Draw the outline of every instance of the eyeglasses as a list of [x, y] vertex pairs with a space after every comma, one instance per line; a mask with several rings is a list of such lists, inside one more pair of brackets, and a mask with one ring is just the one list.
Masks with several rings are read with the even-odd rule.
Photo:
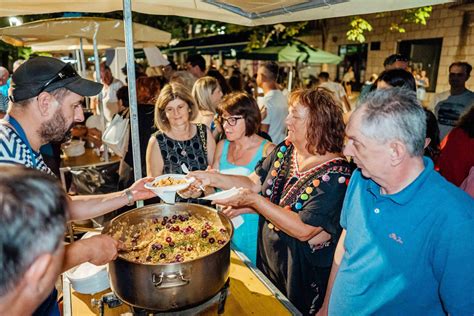
[[231, 116], [227, 118], [221, 117], [221, 122], [222, 124], [226, 123], [230, 126], [235, 126], [239, 120], [245, 118], [242, 116]]
[[54, 83], [70, 78], [74, 78], [79, 76], [76, 71], [71, 64], [67, 63], [56, 75], [45, 83], [41, 88], [38, 93], [38, 94], [44, 91], [46, 88]]

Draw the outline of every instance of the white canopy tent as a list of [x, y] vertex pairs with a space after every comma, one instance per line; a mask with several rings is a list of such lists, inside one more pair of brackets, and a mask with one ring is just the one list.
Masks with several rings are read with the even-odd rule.
[[[132, 11], [149, 14], [166, 15], [174, 15], [202, 19], [212, 20], [250, 26], [319, 19], [397, 10], [418, 7], [425, 5], [433, 5], [451, 2], [450, 0], [327, 0], [177, 0], [131, 0]], [[122, 0], [77, 0], [73, 1], [51, 0], [32, 0], [28, 1], [8, 0], [1, 0], [0, 16], [8, 16], [60, 12], [106, 12], [124, 10]]]
[[129, 87], [132, 139], [133, 148], [135, 180], [140, 178], [142, 173], [140, 162], [139, 136], [135, 80], [133, 45], [134, 41], [131, 11], [160, 15], [172, 15], [211, 20], [250, 26], [319, 19], [391, 11], [452, 2], [452, 0], [323, 0], [177, 0], [76, 0], [72, 2], [60, 0], [1, 0], [0, 11], [0, 16], [7, 16], [62, 12], [107, 12], [119, 10], [123, 10], [124, 16], [124, 29], [127, 52], [127, 71], [129, 78]]
[[[6, 27], [0, 29], [0, 37], [3, 41], [16, 46], [45, 46], [48, 41], [58, 41], [51, 44], [58, 46], [63, 39], [65, 46], [78, 45], [80, 37], [89, 41], [89, 45], [92, 44], [94, 35], [99, 45], [111, 47], [121, 47], [125, 46], [124, 24], [122, 20], [94, 17], [76, 17], [72, 18], [60, 18], [34, 21], [17, 26]], [[171, 39], [171, 34], [167, 32], [145, 25], [137, 23], [133, 23], [134, 47], [141, 48], [146, 47], [167, 45]]]

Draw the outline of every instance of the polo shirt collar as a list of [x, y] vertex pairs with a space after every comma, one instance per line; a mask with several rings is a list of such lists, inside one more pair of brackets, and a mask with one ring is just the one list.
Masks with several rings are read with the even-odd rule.
[[423, 186], [427, 179], [434, 171], [434, 167], [433, 163], [429, 157], [423, 157], [423, 161], [425, 167], [418, 177], [411, 183], [409, 185], [399, 192], [394, 194], [381, 194], [380, 190], [380, 186], [371, 179], [369, 180], [367, 190], [377, 198], [386, 198], [391, 200], [395, 203], [401, 205], [407, 204], [411, 200], [413, 199], [415, 195], [419, 193], [420, 188]]

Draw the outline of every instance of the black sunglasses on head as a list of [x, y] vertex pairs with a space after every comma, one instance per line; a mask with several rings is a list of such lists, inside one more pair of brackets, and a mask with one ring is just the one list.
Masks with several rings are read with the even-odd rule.
[[38, 94], [44, 91], [49, 86], [55, 83], [65, 79], [78, 77], [79, 75], [70, 63], [67, 63], [56, 75], [45, 83], [40, 89], [38, 93]]

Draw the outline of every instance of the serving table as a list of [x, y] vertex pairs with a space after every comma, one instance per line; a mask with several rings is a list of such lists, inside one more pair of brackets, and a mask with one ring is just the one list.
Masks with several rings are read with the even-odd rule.
[[[225, 306], [225, 310], [223, 315], [269, 315], [273, 316], [296, 315], [302, 315], [275, 286], [254, 266], [249, 261], [242, 253], [232, 250], [231, 254], [230, 277], [230, 285], [229, 292]], [[99, 315], [99, 310], [91, 306], [91, 299], [99, 300], [105, 294], [112, 291], [109, 289], [103, 292], [92, 295], [81, 294], [74, 291], [71, 287], [67, 278], [63, 276], [63, 316], [80, 316]], [[128, 305], [124, 304], [114, 308], [109, 308], [105, 303], [103, 315], [131, 315], [131, 309]], [[203, 316], [212, 315], [217, 315], [217, 305], [213, 305], [208, 308], [199, 314]]]

